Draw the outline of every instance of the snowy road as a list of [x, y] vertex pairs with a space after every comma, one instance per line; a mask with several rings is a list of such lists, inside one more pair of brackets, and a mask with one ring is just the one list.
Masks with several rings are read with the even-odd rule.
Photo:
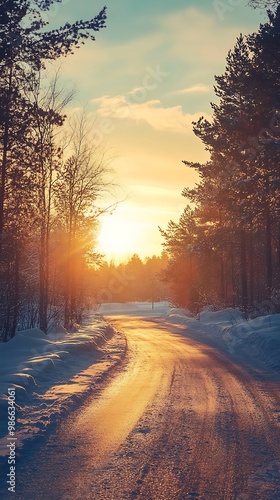
[[184, 499], [225, 500], [280, 499], [280, 424], [279, 385], [276, 381], [264, 379], [260, 373], [250, 374], [214, 349], [181, 335], [179, 329], [158, 319], [124, 316], [116, 316], [111, 319], [114, 326], [126, 334], [128, 342], [128, 357], [122, 368], [98, 395], [64, 421], [55, 434], [51, 435], [42, 447], [39, 442], [28, 457], [23, 457], [18, 465], [17, 494], [12, 498], [29, 499], [76, 500], [80, 499], [121, 500], [129, 499], [162, 500]]

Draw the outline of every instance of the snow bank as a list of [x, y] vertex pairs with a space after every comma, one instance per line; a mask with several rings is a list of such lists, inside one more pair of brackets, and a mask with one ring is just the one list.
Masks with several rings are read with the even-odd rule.
[[112, 338], [114, 331], [102, 318], [99, 314], [93, 314], [88, 319], [87, 324], [77, 332], [69, 334], [62, 329], [47, 336], [37, 328], [21, 332], [8, 342], [0, 344], [0, 447], [0, 456], [7, 454], [7, 421], [9, 388], [14, 388], [16, 393], [15, 402], [17, 413], [17, 434], [19, 446], [26, 438], [33, 437], [39, 430], [43, 430], [49, 423], [53, 422], [74, 403], [79, 399], [84, 399], [90, 389], [95, 382], [99, 383], [107, 372], [120, 358], [120, 340]]
[[174, 324], [188, 327], [188, 333], [193, 332], [206, 339], [211, 340], [225, 348], [228, 352], [237, 354], [243, 352], [261, 362], [268, 368], [280, 372], [280, 314], [264, 316], [253, 319], [245, 320], [240, 310], [230, 308], [218, 311], [214, 311], [210, 306], [202, 310], [196, 317], [192, 317], [188, 311], [174, 308], [169, 311], [165, 319]]

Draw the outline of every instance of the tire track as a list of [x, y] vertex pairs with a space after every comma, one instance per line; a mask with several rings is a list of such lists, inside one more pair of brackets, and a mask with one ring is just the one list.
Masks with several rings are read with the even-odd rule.
[[114, 319], [113, 324], [126, 333], [128, 344], [128, 358], [123, 371], [116, 375], [107, 388], [73, 416], [69, 417], [60, 428], [58, 433], [50, 438], [34, 468], [31, 484], [23, 484], [21, 500], [45, 498], [39, 494], [46, 489], [46, 481], [39, 476], [43, 466], [47, 468], [46, 477], [55, 479], [49, 487], [51, 499], [56, 500], [125, 500], [129, 499], [154, 500], [186, 500], [190, 499], [213, 500], [273, 500], [280, 497], [280, 449], [279, 393], [277, 383], [266, 380], [255, 379], [242, 368], [231, 362], [216, 350], [176, 334], [169, 333], [167, 325], [141, 318], [122, 317]]

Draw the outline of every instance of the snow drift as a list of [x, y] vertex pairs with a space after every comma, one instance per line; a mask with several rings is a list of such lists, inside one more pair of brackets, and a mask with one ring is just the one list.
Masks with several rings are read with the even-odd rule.
[[8, 399], [8, 388], [15, 388], [15, 403], [17, 416], [16, 429], [18, 449], [24, 440], [33, 437], [46, 429], [49, 424], [54, 423], [80, 400], [84, 400], [95, 384], [99, 384], [123, 354], [125, 348], [124, 343], [117, 334], [113, 339], [114, 331], [99, 314], [93, 314], [88, 320], [87, 324], [77, 332], [69, 333], [63, 330], [46, 336], [43, 332], [36, 328], [18, 333], [10, 342], [0, 344], [0, 355], [1, 361], [0, 372], [0, 456], [7, 455]]
[[195, 317], [189, 315], [188, 311], [174, 308], [169, 311], [165, 319], [174, 324], [187, 327], [186, 333], [195, 332], [202, 338], [213, 341], [215, 345], [222, 347], [231, 353], [238, 353], [242, 352], [256, 360], [261, 362], [266, 368], [275, 371], [280, 372], [280, 314], [271, 315], [245, 320], [240, 310], [230, 308], [218, 311], [211, 310], [211, 307], [206, 307]]

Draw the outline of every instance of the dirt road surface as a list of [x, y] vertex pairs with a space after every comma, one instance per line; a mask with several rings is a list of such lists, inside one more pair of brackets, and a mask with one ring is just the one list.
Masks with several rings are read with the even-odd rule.
[[279, 383], [257, 371], [249, 371], [230, 360], [218, 350], [180, 334], [180, 330], [159, 319], [116, 315], [111, 321], [115, 328], [127, 335], [128, 353], [125, 363], [98, 395], [94, 395], [86, 404], [67, 418], [54, 434], [50, 435], [43, 445], [36, 445], [27, 458], [23, 456], [18, 466], [18, 482], [16, 498], [26, 499], [79, 500], [124, 500], [128, 499], [163, 500], [201, 499], [206, 500], [275, 500], [280, 498], [280, 406]]

